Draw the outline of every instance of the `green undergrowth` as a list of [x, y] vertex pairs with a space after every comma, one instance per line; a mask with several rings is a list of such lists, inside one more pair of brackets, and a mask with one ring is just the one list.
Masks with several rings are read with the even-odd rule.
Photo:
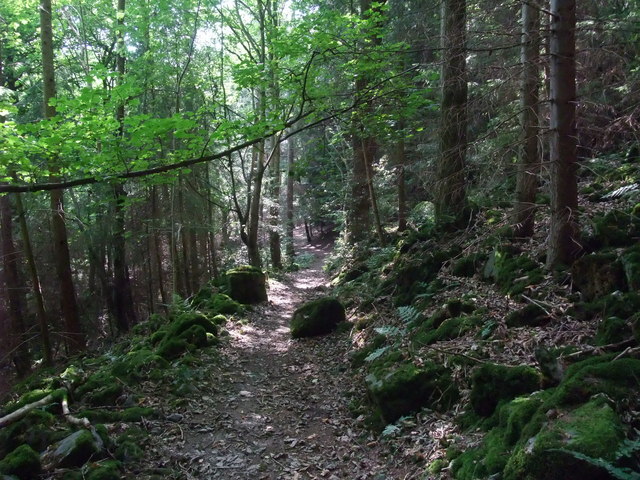
[[[40, 370], [15, 388], [15, 399], [2, 406], [0, 416], [53, 394], [51, 403], [36, 409], [0, 431], [0, 473], [23, 479], [34, 478], [41, 469], [66, 468], [64, 478], [79, 478], [102, 480], [123, 478], [128, 464], [142, 459], [147, 433], [134, 425], [147, 419], [154, 419], [160, 414], [147, 403], [147, 389], [164, 392], [169, 405], [180, 405], [180, 400], [198, 393], [198, 386], [204, 383], [199, 352], [206, 348], [214, 356], [228, 315], [243, 313], [244, 307], [212, 286], [206, 286], [186, 302], [177, 297], [166, 315], [151, 315], [149, 319], [134, 326], [131, 334], [99, 355], [76, 358], [62, 370]], [[63, 396], [67, 396], [73, 416], [88, 419], [96, 434], [82, 434], [62, 418], [60, 405]], [[73, 461], [58, 459], [62, 449], [70, 449]], [[92, 461], [87, 463], [85, 453], [72, 453], [74, 449], [91, 451]], [[79, 445], [84, 437], [86, 446]], [[107, 449], [112, 458], [107, 460]]]

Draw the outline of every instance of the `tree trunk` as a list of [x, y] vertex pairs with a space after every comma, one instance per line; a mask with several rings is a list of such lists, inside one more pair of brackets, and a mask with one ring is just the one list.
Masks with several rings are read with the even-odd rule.
[[29, 350], [27, 340], [25, 336], [25, 327], [23, 315], [24, 307], [21, 293], [22, 287], [19, 276], [18, 261], [19, 254], [15, 246], [13, 238], [13, 209], [11, 203], [11, 197], [3, 194], [0, 198], [0, 238], [4, 281], [2, 287], [6, 296], [7, 309], [10, 321], [11, 339], [9, 343], [12, 350], [12, 358], [17, 374], [21, 377], [30, 372]]
[[441, 79], [442, 89], [440, 148], [436, 171], [435, 208], [436, 221], [442, 225], [458, 228], [464, 225], [466, 214], [466, 195], [465, 162], [467, 143], [467, 98], [468, 94], [466, 74], [466, 0], [443, 0], [442, 9], [442, 30], [441, 34], [443, 58]]
[[582, 251], [579, 241], [576, 163], [577, 159], [577, 142], [575, 116], [576, 104], [576, 75], [575, 52], [576, 0], [551, 0], [551, 37], [550, 44], [551, 56], [550, 60], [551, 120], [550, 166], [551, 184], [551, 220], [547, 256], [547, 266], [551, 268], [562, 265], [570, 265]]
[[[398, 231], [401, 232], [405, 231], [407, 227], [407, 210], [405, 164], [405, 146], [404, 139], [401, 137], [393, 148], [393, 162], [396, 169], [397, 178], [396, 180], [398, 199]], [[403, 130], [405, 125], [400, 125], [401, 130]]]
[[[280, 184], [281, 180], [280, 169], [280, 164], [281, 150], [279, 145], [275, 145], [271, 160], [269, 167], [271, 174], [272, 185], [271, 192], [271, 205], [269, 209], [270, 222], [269, 239], [270, 252], [271, 262], [274, 269], [279, 270], [283, 269], [282, 262], [281, 242], [280, 229]], [[275, 137], [273, 140], [276, 141]]]
[[520, 157], [518, 167], [516, 194], [516, 201], [514, 211], [514, 237], [529, 237], [533, 235], [535, 215], [535, 200], [538, 183], [537, 177], [540, 167], [539, 130], [539, 71], [540, 49], [540, 0], [524, 0], [522, 4], [522, 36], [521, 45], [522, 79], [520, 97], [521, 112], [520, 117]]
[[[85, 337], [81, 330], [76, 297], [73, 280], [65, 221], [63, 190], [51, 190], [50, 197], [52, 236], [57, 276], [59, 281], [62, 312], [65, 322], [65, 336], [70, 353], [77, 353], [85, 348]], [[40, 15], [40, 33], [43, 71], [43, 87], [44, 117], [47, 119], [56, 116], [55, 106], [49, 104], [50, 100], [55, 98], [56, 92], [54, 62], [51, 0], [41, 0], [39, 11]], [[55, 182], [57, 173], [55, 163], [51, 167]]]
[[249, 262], [253, 267], [262, 268], [262, 264], [260, 254], [258, 237], [260, 210], [262, 186], [262, 182], [264, 174], [264, 141], [257, 148], [257, 163], [254, 176], [249, 211], [247, 229], [247, 239], [246, 244], [249, 258]]
[[16, 194], [16, 207], [20, 225], [23, 248], [25, 253], [25, 257], [29, 270], [31, 279], [34, 298], [36, 305], [36, 313], [40, 330], [43, 353], [43, 357], [45, 366], [51, 366], [53, 362], [47, 315], [45, 309], [40, 282], [28, 228], [21, 196], [20, 194]]
[[290, 138], [288, 141], [288, 160], [287, 181], [286, 204], [286, 216], [285, 241], [285, 250], [290, 262], [292, 262], [295, 255], [294, 244], [294, 186], [295, 174], [294, 170], [295, 162], [295, 156], [294, 139]]
[[128, 331], [130, 327], [136, 323], [136, 318], [128, 266], [126, 260], [125, 217], [126, 192], [121, 184], [117, 183], [114, 187], [115, 206], [113, 246], [113, 271], [114, 277], [113, 292], [116, 326], [119, 332], [124, 332]]

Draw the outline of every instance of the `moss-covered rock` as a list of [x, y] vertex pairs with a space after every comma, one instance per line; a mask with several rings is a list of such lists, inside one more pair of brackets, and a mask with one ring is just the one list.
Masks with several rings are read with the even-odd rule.
[[601, 216], [597, 216], [592, 219], [592, 223], [594, 227], [594, 235], [586, 242], [588, 247], [594, 250], [600, 249], [604, 247], [622, 247], [635, 244], [640, 231], [640, 218], [631, 211], [612, 210]]
[[636, 291], [640, 290], [640, 245], [635, 245], [624, 251], [621, 256], [620, 259], [628, 288], [632, 291]]
[[514, 367], [492, 364], [483, 364], [474, 371], [471, 378], [472, 384], [470, 401], [474, 412], [481, 416], [487, 417], [492, 415], [498, 405], [501, 401], [510, 400], [518, 396], [538, 390], [541, 384], [542, 376], [536, 369], [528, 366], [518, 366]]
[[523, 293], [527, 286], [541, 282], [544, 276], [541, 266], [525, 254], [518, 254], [516, 249], [507, 246], [503, 246], [494, 250], [485, 264], [483, 272], [483, 278], [494, 281], [501, 291], [507, 294], [515, 295]]
[[87, 473], [83, 476], [87, 480], [118, 480], [122, 478], [121, 470], [122, 466], [120, 462], [116, 460], [107, 460], [99, 462], [93, 463], [88, 466]]
[[574, 364], [567, 368], [564, 379], [554, 392], [553, 403], [560, 405], [567, 405], [576, 404], [587, 401], [594, 395], [602, 393], [615, 400], [620, 400], [632, 394], [637, 394], [640, 390], [640, 360], [631, 358], [614, 359], [617, 353], [590, 358]]
[[185, 353], [194, 350], [195, 346], [182, 338], [175, 338], [169, 337], [158, 347], [157, 354], [162, 358], [168, 361], [173, 360], [181, 356]]
[[598, 330], [594, 339], [595, 344], [599, 346], [614, 344], [633, 338], [632, 326], [629, 321], [616, 317], [609, 317], [602, 320], [598, 326]]
[[615, 253], [598, 253], [583, 256], [574, 263], [571, 269], [572, 279], [574, 287], [582, 293], [585, 300], [588, 301], [607, 295], [617, 290], [621, 290], [625, 289], [624, 271]]
[[0, 473], [6, 475], [13, 475], [23, 480], [33, 479], [37, 477], [41, 470], [40, 455], [28, 445], [21, 445], [7, 455], [0, 462]]
[[215, 315], [219, 314], [230, 315], [241, 313], [243, 309], [242, 305], [224, 293], [215, 292], [212, 287], [203, 287], [194, 297], [191, 302], [191, 304], [194, 309], [203, 311]]
[[511, 312], [510, 312], [505, 319], [507, 326], [512, 327], [525, 327], [523, 326], [536, 327], [546, 325], [552, 319], [543, 308], [535, 304], [529, 304], [522, 308]]
[[147, 349], [141, 349], [127, 353], [114, 362], [110, 372], [115, 376], [126, 383], [136, 382], [147, 378], [156, 379], [160, 378], [163, 370], [170, 366], [167, 360], [163, 358], [151, 350]]
[[419, 328], [413, 335], [413, 342], [418, 346], [427, 345], [440, 341], [457, 338], [473, 330], [482, 325], [482, 317], [475, 315], [470, 315], [451, 318], [445, 320], [435, 329], [430, 328], [428, 323]]
[[126, 409], [121, 413], [121, 417], [122, 421], [129, 422], [140, 422], [144, 418], [156, 418], [156, 413], [154, 409], [149, 407], [142, 407], [138, 406], [136, 407], [131, 407]]
[[471, 277], [481, 271], [487, 259], [487, 255], [480, 252], [476, 252], [456, 260], [453, 264], [451, 271], [453, 275], [465, 277]]
[[333, 331], [339, 323], [346, 321], [345, 309], [337, 299], [330, 297], [325, 297], [308, 302], [297, 309], [293, 314], [290, 325], [292, 338], [297, 338], [308, 337], [327, 334]]
[[43, 451], [48, 445], [57, 440], [56, 435], [52, 428], [56, 418], [54, 415], [42, 410], [37, 409], [30, 412], [22, 419], [1, 429], [0, 430], [0, 459], [9, 452], [24, 444], [28, 445], [37, 451]]
[[442, 411], [448, 409], [459, 398], [459, 392], [453, 381], [449, 370], [443, 366], [432, 362], [426, 362], [420, 366], [410, 363], [404, 363], [396, 364], [388, 362], [383, 362], [371, 368], [371, 372], [366, 378], [367, 391], [372, 404], [376, 407], [377, 414], [384, 423], [392, 423], [402, 416], [412, 413], [424, 407]]
[[43, 454], [42, 459], [43, 464], [53, 467], [62, 468], [69, 468], [82, 466], [86, 461], [102, 452], [104, 445], [101, 438], [97, 434], [85, 429], [83, 429], [73, 433], [51, 447]]
[[576, 303], [567, 313], [579, 319], [588, 321], [596, 317], [604, 318], [614, 316], [625, 319], [628, 319], [635, 314], [640, 311], [640, 294], [636, 292], [629, 292], [625, 293], [615, 292], [603, 297], [595, 299], [591, 302]]
[[573, 410], [562, 413], [552, 421], [546, 423], [538, 433], [528, 441], [521, 444], [514, 450], [504, 470], [504, 480], [581, 480], [585, 479], [600, 480], [610, 479], [611, 475], [604, 469], [573, 454], [574, 453], [611, 462], [620, 443], [624, 438], [623, 428], [618, 416], [608, 403], [601, 398], [596, 398]]
[[[226, 274], [229, 296], [234, 300], [242, 304], [255, 304], [267, 301], [266, 280], [266, 276], [260, 269], [250, 266], [243, 266], [227, 271]], [[226, 312], [217, 312], [221, 314]]]

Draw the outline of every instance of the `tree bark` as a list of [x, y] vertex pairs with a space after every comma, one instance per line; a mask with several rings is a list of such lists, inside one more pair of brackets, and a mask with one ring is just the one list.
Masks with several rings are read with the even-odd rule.
[[577, 141], [575, 117], [576, 105], [576, 79], [575, 48], [576, 4], [575, 0], [551, 0], [550, 74], [551, 110], [550, 172], [551, 176], [551, 222], [548, 242], [547, 263], [548, 268], [572, 264], [582, 250], [579, 241], [577, 187]]
[[467, 100], [468, 92], [466, 74], [466, 0], [443, 0], [442, 9], [442, 43], [443, 59], [441, 79], [442, 88], [440, 150], [436, 168], [435, 209], [436, 220], [439, 224], [456, 228], [463, 226], [466, 218], [466, 195], [465, 162], [467, 143]]
[[538, 174], [540, 169], [539, 128], [539, 87], [540, 83], [539, 74], [540, 52], [540, 14], [541, 4], [540, 0], [524, 0], [522, 4], [522, 32], [521, 43], [522, 79], [521, 85], [520, 100], [521, 113], [520, 118], [520, 146], [516, 193], [516, 201], [514, 209], [514, 237], [529, 237], [533, 235], [536, 208], [535, 199], [538, 188]]
[[21, 377], [29, 373], [30, 369], [29, 350], [25, 335], [25, 327], [23, 315], [24, 307], [21, 293], [22, 287], [20, 280], [18, 265], [19, 254], [15, 246], [13, 238], [13, 209], [11, 203], [11, 197], [5, 195], [0, 198], [0, 236], [4, 282], [2, 286], [7, 300], [7, 309], [10, 321], [11, 335], [10, 345], [13, 361], [17, 374]]
[[271, 262], [274, 269], [279, 270], [283, 269], [282, 260], [280, 228], [280, 201], [281, 181], [280, 168], [281, 150], [279, 145], [276, 144], [269, 167], [271, 174], [272, 187], [271, 190], [271, 204], [269, 210], [270, 221], [269, 242]]
[[[86, 341], [81, 329], [71, 267], [65, 218], [63, 193], [61, 189], [51, 190], [50, 197], [52, 236], [57, 276], [60, 284], [61, 302], [62, 311], [65, 323], [67, 345], [71, 354], [84, 350]], [[44, 118], [49, 119], [56, 115], [55, 107], [49, 104], [56, 94], [53, 42], [51, 0], [41, 0], [39, 11], [40, 17], [40, 34], [43, 72], [43, 86]], [[57, 182], [57, 169], [54, 162], [50, 168], [54, 177], [52, 181]]]
[[43, 353], [43, 357], [45, 366], [51, 366], [53, 362], [47, 315], [45, 310], [41, 287], [27, 223], [24, 208], [22, 201], [21, 194], [16, 194], [16, 206], [21, 232], [22, 241], [25, 257], [29, 270], [32, 286], [41, 338]]
[[290, 262], [292, 262], [295, 255], [294, 242], [294, 186], [295, 174], [294, 170], [295, 164], [295, 144], [293, 139], [289, 139], [288, 144], [288, 158], [287, 181], [285, 225], [285, 250]]

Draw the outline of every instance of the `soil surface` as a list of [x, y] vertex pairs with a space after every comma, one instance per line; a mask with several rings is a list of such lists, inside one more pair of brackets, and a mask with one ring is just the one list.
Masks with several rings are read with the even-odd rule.
[[166, 407], [164, 420], [149, 423], [153, 441], [148, 451], [155, 460], [155, 467], [169, 467], [181, 471], [182, 478], [213, 479], [395, 479], [414, 478], [395, 462], [387, 447], [377, 442], [365, 429], [361, 419], [354, 419], [348, 408], [350, 390], [355, 388], [347, 356], [350, 339], [348, 333], [337, 333], [313, 339], [291, 340], [288, 324], [294, 310], [304, 302], [328, 292], [322, 267], [333, 243], [326, 241], [299, 245], [297, 253], [313, 259], [309, 266], [278, 280], [269, 279], [269, 302], [256, 307], [242, 319], [227, 324], [229, 336], [217, 351], [205, 359], [196, 393], [190, 396], [187, 404], [174, 408]]

